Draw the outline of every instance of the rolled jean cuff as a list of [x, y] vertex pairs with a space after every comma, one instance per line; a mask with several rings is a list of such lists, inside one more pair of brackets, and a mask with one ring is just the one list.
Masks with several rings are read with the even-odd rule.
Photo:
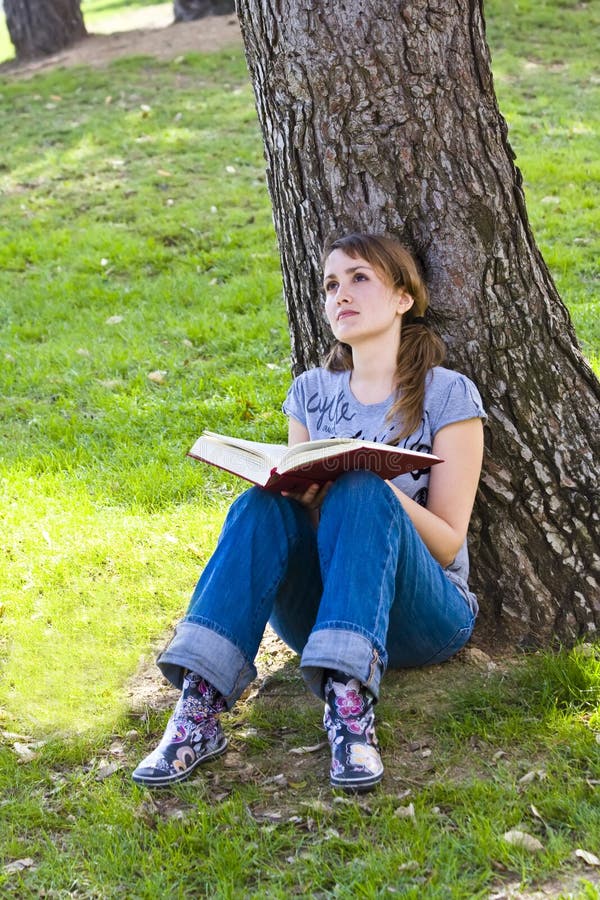
[[257, 676], [257, 670], [228, 638], [206, 626], [184, 620], [178, 624], [173, 639], [157, 660], [157, 664], [164, 676], [175, 686], [181, 689], [185, 671], [189, 670], [201, 676], [220, 692], [225, 700], [228, 708], [231, 708], [247, 686]]
[[337, 670], [356, 678], [378, 699], [381, 679], [385, 670], [386, 660], [376, 649], [368, 638], [361, 634], [347, 629], [324, 629], [315, 630], [311, 633], [303, 651], [300, 664], [303, 677], [309, 689], [319, 698], [324, 699], [323, 683], [325, 670]]

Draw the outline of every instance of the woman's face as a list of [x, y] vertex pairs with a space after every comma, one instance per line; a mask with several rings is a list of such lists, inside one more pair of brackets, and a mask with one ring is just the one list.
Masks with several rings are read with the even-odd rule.
[[327, 258], [324, 269], [325, 313], [336, 339], [352, 346], [357, 342], [396, 334], [399, 340], [402, 314], [413, 305], [413, 299], [401, 289], [397, 289], [386, 281], [370, 263], [360, 257], [350, 257], [340, 249], [335, 249]]

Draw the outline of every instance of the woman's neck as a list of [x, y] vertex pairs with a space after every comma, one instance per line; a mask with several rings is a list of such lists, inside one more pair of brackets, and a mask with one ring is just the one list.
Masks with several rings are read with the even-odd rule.
[[370, 352], [364, 347], [354, 347], [352, 351], [353, 365], [350, 381], [353, 393], [360, 402], [369, 403], [381, 402], [389, 397], [395, 388], [397, 360], [397, 344], [390, 352], [383, 352], [383, 348], [379, 347]]

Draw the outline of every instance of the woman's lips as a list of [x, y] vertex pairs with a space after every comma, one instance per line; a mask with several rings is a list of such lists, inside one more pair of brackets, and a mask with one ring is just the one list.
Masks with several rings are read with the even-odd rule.
[[347, 311], [340, 312], [337, 317], [337, 321], [340, 321], [345, 318], [358, 315], [358, 312], [350, 310], [345, 310]]

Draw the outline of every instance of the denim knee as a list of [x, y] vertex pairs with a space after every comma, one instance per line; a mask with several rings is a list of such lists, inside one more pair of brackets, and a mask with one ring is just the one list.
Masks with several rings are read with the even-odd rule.
[[344, 513], [354, 505], [360, 507], [364, 512], [365, 497], [369, 495], [373, 497], [391, 495], [390, 488], [381, 477], [368, 470], [357, 470], [346, 473], [338, 478], [332, 485], [325, 498], [323, 506], [331, 506], [337, 503], [344, 503]]

